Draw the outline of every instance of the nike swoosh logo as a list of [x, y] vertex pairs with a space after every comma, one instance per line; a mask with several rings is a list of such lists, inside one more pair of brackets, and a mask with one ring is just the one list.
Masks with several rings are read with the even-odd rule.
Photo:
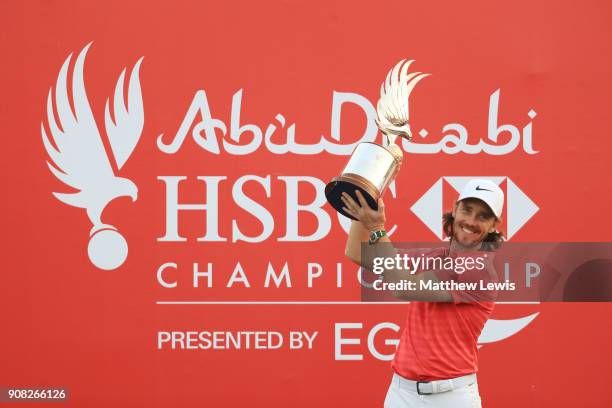
[[479, 187], [481, 186], [477, 186], [476, 189], [478, 191], [487, 191], [492, 192], [492, 190], [481, 188]]

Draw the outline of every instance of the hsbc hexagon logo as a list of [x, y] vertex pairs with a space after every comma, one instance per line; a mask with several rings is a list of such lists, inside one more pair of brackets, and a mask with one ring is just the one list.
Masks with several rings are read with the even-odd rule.
[[509, 177], [501, 176], [443, 176], [434, 183], [419, 199], [410, 209], [439, 239], [443, 239], [443, 226], [442, 222], [443, 208], [443, 186], [444, 181], [448, 182], [456, 191], [458, 195], [468, 181], [474, 178], [487, 179], [492, 181], [499, 185], [505, 180], [506, 181], [505, 208], [505, 214], [507, 230], [507, 240], [516, 234], [539, 209], [539, 208]]

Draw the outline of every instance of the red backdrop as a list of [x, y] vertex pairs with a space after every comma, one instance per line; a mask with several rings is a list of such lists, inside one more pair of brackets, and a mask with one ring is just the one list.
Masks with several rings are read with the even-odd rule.
[[[282, 241], [295, 217], [288, 202], [295, 199], [304, 206], [315, 199], [315, 188], [302, 181], [296, 198], [284, 177], [313, 177], [324, 183], [340, 172], [348, 156], [332, 154], [274, 154], [263, 145], [246, 155], [231, 154], [221, 145], [219, 155], [201, 148], [192, 137], [195, 119], [180, 149], [171, 155], [160, 150], [156, 138], [163, 133], [166, 144], [174, 138], [198, 89], [205, 91], [212, 115], [225, 123], [229, 134], [216, 136], [238, 145], [248, 144], [252, 134], [245, 133], [240, 141], [230, 141], [232, 96], [242, 88], [240, 125], [255, 124], [264, 131], [279, 112], [286, 120], [285, 130], [271, 137], [278, 145], [286, 141], [286, 129], [295, 122], [295, 141], [313, 145], [321, 139], [346, 144], [359, 140], [369, 120], [357, 105], [348, 103], [342, 109], [341, 141], [331, 139], [333, 92], [357, 94], [375, 104], [386, 71], [402, 58], [415, 58], [414, 69], [433, 74], [418, 85], [411, 97], [411, 122], [416, 144], [441, 141], [444, 125], [460, 123], [468, 132], [468, 143], [507, 144], [509, 131], [495, 142], [487, 139], [490, 96], [499, 89], [498, 125], [510, 124], [521, 130], [531, 122], [533, 153], [521, 144], [501, 155], [457, 153], [408, 154], [396, 183], [396, 197], [386, 194], [387, 214], [398, 241], [434, 241], [438, 239], [410, 208], [441, 176], [507, 176], [540, 208], [511, 239], [518, 241], [607, 241], [610, 222], [609, 160], [610, 6], [605, 2], [429, 2], [235, 2], [83, 2], [15, 1], [2, 4], [2, 94], [0, 105], [4, 143], [3, 234], [2, 323], [0, 386], [66, 386], [70, 391], [69, 406], [381, 406], [391, 375], [389, 362], [376, 359], [368, 349], [368, 332], [380, 321], [402, 325], [408, 305], [334, 304], [330, 301], [359, 301], [359, 288], [354, 267], [342, 257], [346, 235], [333, 211], [324, 206], [332, 225], [316, 241]], [[46, 100], [64, 60], [93, 40], [85, 62], [85, 85], [94, 116], [104, 136], [104, 103], [111, 96], [119, 73], [144, 56], [140, 76], [144, 106], [144, 127], [139, 143], [120, 173], [138, 185], [138, 201], [121, 198], [108, 205], [102, 219], [118, 227], [130, 246], [126, 262], [114, 271], [102, 271], [91, 264], [86, 253], [91, 225], [84, 211], [59, 202], [51, 193], [70, 191], [49, 172], [39, 127], [46, 124]], [[481, 348], [479, 382], [485, 407], [610, 406], [612, 400], [608, 391], [611, 330], [608, 322], [609, 304], [498, 305], [494, 318], [518, 318], [538, 312], [538, 317], [519, 333]], [[158, 331], [317, 331], [312, 348], [267, 350], [174, 350], [156, 347]], [[166, 184], [157, 177], [181, 176], [180, 203], [205, 203], [207, 189], [197, 176], [225, 176], [218, 189], [218, 202], [208, 206], [218, 212], [218, 230], [225, 242], [195, 241], [207, 230], [204, 211], [181, 212], [178, 229], [187, 242], [160, 242], [166, 231]], [[268, 191], [258, 182], [245, 183], [244, 192], [273, 216], [272, 232], [260, 243], [232, 242], [232, 221], [245, 235], [258, 236], [264, 226], [231, 194], [238, 180], [245, 175], [269, 177]], [[364, 355], [362, 360], [336, 360], [336, 324], [361, 323], [362, 329], [342, 330], [343, 336], [359, 338], [359, 345], [340, 345], [344, 354]], [[287, 261], [292, 287], [264, 287], [268, 262], [279, 271]], [[213, 288], [192, 286], [192, 263], [213, 264]], [[303, 210], [297, 219], [301, 236], [314, 233], [321, 219]], [[177, 263], [178, 269], [163, 276], [178, 282], [176, 289], [165, 288], [157, 281], [156, 270], [167, 261]], [[374, 337], [375, 350], [388, 355], [394, 348], [384, 342], [399, 335], [386, 328]], [[269, 301], [275, 304], [159, 304], [164, 301]], [[226, 285], [238, 261], [251, 284]], [[324, 272], [308, 286], [307, 263], [320, 263]], [[456, 193], [444, 181], [444, 202], [447, 207]], [[337, 283], [337, 262], [342, 264], [342, 288]], [[286, 301], [329, 302], [320, 304], [290, 304]], [[423, 128], [429, 132], [425, 138], [415, 134]]]

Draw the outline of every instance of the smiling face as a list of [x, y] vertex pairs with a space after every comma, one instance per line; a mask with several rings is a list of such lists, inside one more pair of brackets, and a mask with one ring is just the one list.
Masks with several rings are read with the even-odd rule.
[[455, 242], [465, 248], [473, 248], [480, 245], [489, 233], [494, 232], [499, 223], [499, 221], [488, 206], [481, 200], [472, 198], [468, 198], [458, 202], [454, 208], [452, 214], [454, 218], [452, 229], [452, 237]]

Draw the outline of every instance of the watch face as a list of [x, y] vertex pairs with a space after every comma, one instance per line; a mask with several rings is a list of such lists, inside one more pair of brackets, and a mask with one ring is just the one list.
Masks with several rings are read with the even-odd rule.
[[380, 238], [385, 235], [386, 235], [385, 231], [374, 231], [370, 233], [370, 237], [369, 240], [370, 244], [377, 242], [379, 238]]
[[376, 240], [377, 239], [376, 236], [375, 232], [371, 232], [369, 238], [369, 243], [370, 245], [374, 243]]

